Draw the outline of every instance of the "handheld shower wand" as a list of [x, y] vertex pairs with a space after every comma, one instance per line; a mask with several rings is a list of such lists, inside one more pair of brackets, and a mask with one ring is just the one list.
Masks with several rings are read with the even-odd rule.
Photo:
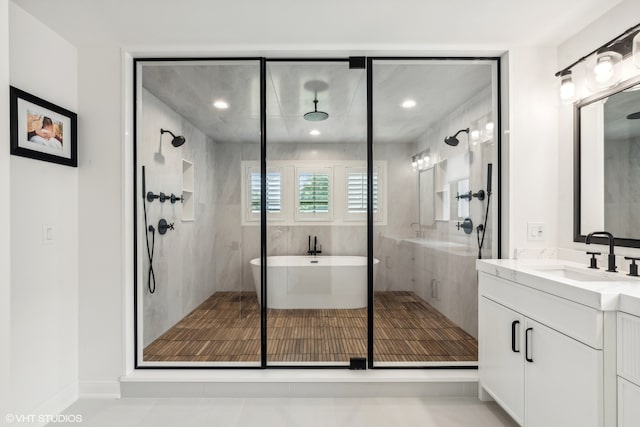
[[[480, 224], [476, 229], [477, 233], [478, 249], [478, 259], [482, 259], [482, 250], [484, 242], [487, 227], [487, 223], [490, 203], [492, 191], [492, 163], [488, 163], [487, 168], [487, 184], [486, 189], [487, 202], [484, 221], [484, 224]], [[479, 236], [482, 232], [482, 237]]]

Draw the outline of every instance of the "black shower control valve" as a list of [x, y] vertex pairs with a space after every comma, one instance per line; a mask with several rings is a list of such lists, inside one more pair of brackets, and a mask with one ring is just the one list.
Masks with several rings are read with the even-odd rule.
[[153, 200], [158, 199], [160, 196], [153, 193], [154, 192], [148, 191], [146, 195], [146, 200], [149, 202], [153, 202]]
[[158, 224], [158, 231], [160, 235], [164, 235], [169, 230], [174, 230], [174, 223], [169, 223], [164, 219], [160, 219], [159, 223]]
[[631, 263], [629, 267], [629, 273], [626, 275], [637, 277], [638, 275], [638, 266], [635, 262], [640, 260], [640, 258], [638, 257], [625, 257], [625, 260], [631, 260]]
[[170, 197], [170, 200], [172, 204], [174, 204], [178, 201], [184, 202], [183, 201], [183, 197], [176, 196], [176, 195], [172, 193]]
[[160, 191], [159, 197], [159, 201], [162, 203], [164, 203], [168, 198], [165, 193], [161, 192]]
[[458, 222], [456, 226], [458, 230], [462, 229], [465, 233], [466, 234], [471, 234], [471, 233], [473, 229], [473, 223], [471, 219], [466, 217], [462, 223]]
[[485, 192], [484, 190], [480, 190], [476, 193], [474, 193], [471, 195], [481, 201], [485, 199]]
[[458, 193], [457, 192], [456, 199], [461, 200], [459, 199], [467, 200], [471, 200], [473, 196], [473, 193], [470, 191], [467, 193], [460, 194]]
[[599, 268], [597, 265], [597, 260], [596, 256], [599, 255], [601, 255], [601, 252], [585, 252], [589, 255], [591, 255], [590, 264], [589, 268], [593, 269], [597, 269]]

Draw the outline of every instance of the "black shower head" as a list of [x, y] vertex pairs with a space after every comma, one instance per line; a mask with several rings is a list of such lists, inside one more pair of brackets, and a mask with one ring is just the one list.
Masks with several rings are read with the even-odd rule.
[[329, 116], [329, 114], [325, 112], [317, 110], [317, 106], [318, 102], [317, 97], [316, 97], [313, 102], [314, 102], [314, 111], [304, 114], [304, 119], [310, 121], [321, 121], [326, 120]]
[[185, 137], [183, 136], [177, 136], [170, 131], [169, 130], [161, 129], [161, 135], [165, 133], [169, 133], [173, 138], [171, 142], [171, 143], [174, 147], [178, 147], [182, 146], [185, 142]]
[[445, 137], [444, 142], [448, 145], [453, 146], [457, 146], [459, 143], [457, 136], [462, 132], [469, 134], [469, 128], [465, 128], [467, 129], [462, 129], [455, 133], [455, 135]]

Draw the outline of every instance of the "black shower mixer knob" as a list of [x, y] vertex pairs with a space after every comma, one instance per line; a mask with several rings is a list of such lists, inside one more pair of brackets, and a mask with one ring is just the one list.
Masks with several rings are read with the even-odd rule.
[[169, 223], [164, 219], [160, 219], [159, 223], [158, 224], [158, 230], [159, 234], [164, 235], [169, 230], [174, 230], [174, 223]]

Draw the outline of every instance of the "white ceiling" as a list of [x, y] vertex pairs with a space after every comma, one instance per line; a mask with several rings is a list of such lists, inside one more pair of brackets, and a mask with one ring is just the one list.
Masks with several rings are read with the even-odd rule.
[[533, 45], [556, 46], [616, 5], [622, 0], [540, 0], [532, 1], [496, 0], [347, 0], [325, 0], [316, 3], [296, 0], [180, 0], [11, 0], [38, 18], [76, 46], [165, 46], [213, 47], [228, 50], [269, 48], [301, 51], [312, 49], [344, 50], [352, 48], [405, 49], [504, 49], [510, 46]]
[[[269, 62], [267, 68], [267, 136], [270, 143], [301, 142], [349, 143], [366, 141], [366, 78], [364, 70], [350, 70], [346, 62], [289, 62]], [[174, 62], [156, 63], [144, 63], [142, 74], [142, 85], [172, 109], [192, 123], [215, 141], [224, 142], [259, 142], [259, 67], [256, 61], [209, 62], [193, 63]], [[374, 138], [377, 143], [400, 143], [413, 141], [449, 113], [492, 84], [492, 66], [490, 61], [379, 61], [374, 64], [373, 75]], [[330, 118], [321, 122], [310, 122], [303, 119], [304, 113], [312, 111], [315, 93], [309, 82], [322, 82], [325, 87], [317, 92], [318, 110], [327, 112]], [[403, 109], [400, 103], [409, 98], [417, 102], [416, 108]], [[222, 110], [213, 107], [213, 102], [221, 99], [229, 103], [229, 108]], [[312, 136], [308, 133], [313, 129], [320, 130], [320, 136]]]

